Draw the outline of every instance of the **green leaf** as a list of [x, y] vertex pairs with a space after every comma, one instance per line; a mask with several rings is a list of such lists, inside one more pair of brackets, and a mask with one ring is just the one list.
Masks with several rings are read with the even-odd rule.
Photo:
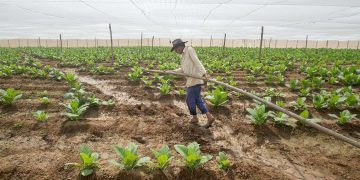
[[149, 162], [150, 160], [150, 158], [148, 157], [143, 157], [141, 158], [137, 161], [136, 166], [139, 167]]
[[174, 147], [177, 152], [184, 157], [187, 157], [188, 150], [186, 146], [177, 144], [178, 145], [174, 145]]
[[81, 171], [81, 175], [83, 176], [87, 176], [93, 173], [95, 171], [93, 169], [87, 168], [86, 169], [82, 169]]
[[113, 164], [117, 167], [121, 169], [124, 169], [124, 165], [123, 164], [118, 162], [115, 160], [109, 160], [109, 163]]
[[300, 112], [300, 116], [306, 119], [310, 118], [309, 117], [309, 111], [308, 110], [304, 110], [301, 114]]

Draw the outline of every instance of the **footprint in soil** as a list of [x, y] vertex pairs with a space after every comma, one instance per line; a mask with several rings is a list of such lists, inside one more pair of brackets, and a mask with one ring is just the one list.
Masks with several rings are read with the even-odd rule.
[[201, 144], [205, 144], [210, 142], [210, 141], [214, 140], [213, 134], [210, 130], [210, 129], [203, 127], [197, 124], [192, 124], [189, 126], [190, 132], [191, 132], [189, 136], [186, 136], [188, 140], [191, 140], [196, 141]]

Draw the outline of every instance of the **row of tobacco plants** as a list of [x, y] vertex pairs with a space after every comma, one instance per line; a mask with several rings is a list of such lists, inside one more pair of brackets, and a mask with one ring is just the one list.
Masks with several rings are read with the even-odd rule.
[[[151, 161], [151, 157], [143, 157], [137, 153], [138, 145], [133, 143], [129, 143], [125, 148], [119, 145], [115, 145], [114, 150], [118, 157], [117, 159], [110, 160], [109, 163], [113, 165], [117, 168], [126, 172], [130, 172], [136, 168], [142, 167], [146, 167], [147, 173], [151, 173], [154, 169], [159, 169], [166, 175], [165, 169], [173, 162], [175, 157], [172, 154], [169, 146], [165, 145], [161, 148], [157, 150], [155, 149], [150, 149], [153, 155], [155, 161]], [[214, 157], [210, 155], [201, 153], [200, 146], [197, 142], [193, 142], [186, 146], [181, 144], [174, 145], [174, 148], [179, 155], [181, 155], [183, 164], [190, 172], [202, 166]], [[80, 170], [80, 174], [83, 176], [88, 176], [95, 173], [100, 168], [98, 162], [100, 155], [97, 153], [92, 151], [88, 145], [83, 144], [80, 149], [80, 162], [66, 163], [64, 167], [67, 170], [76, 167]], [[231, 162], [225, 153], [221, 151], [216, 158], [217, 166], [219, 169], [227, 171], [230, 168]]]

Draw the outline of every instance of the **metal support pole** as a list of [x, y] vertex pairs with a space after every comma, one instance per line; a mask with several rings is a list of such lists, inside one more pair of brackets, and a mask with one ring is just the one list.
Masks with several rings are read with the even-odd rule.
[[62, 35], [60, 33], [60, 51], [62, 54], [63, 50], [62, 39]]
[[223, 48], [224, 49], [225, 49], [226, 43], [226, 32], [224, 35]]
[[308, 43], [308, 35], [306, 36], [305, 49], [307, 49]]
[[259, 55], [259, 61], [261, 61], [262, 49], [263, 36], [263, 32], [264, 28], [262, 25], [261, 30], [261, 37], [260, 42]]
[[113, 42], [112, 33], [111, 24], [109, 24], [110, 37], [111, 49], [110, 48], [111, 52], [111, 57], [113, 62], [115, 60], [114, 55], [113, 46]]
[[154, 40], [154, 36], [153, 34], [152, 39], [151, 46], [153, 50]]

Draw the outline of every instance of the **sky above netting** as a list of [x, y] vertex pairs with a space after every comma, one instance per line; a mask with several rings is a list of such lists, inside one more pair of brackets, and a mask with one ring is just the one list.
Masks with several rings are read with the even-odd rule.
[[24, 1], [16, 0], [0, 0], [0, 39], [13, 38], [58, 38], [60, 33], [66, 38], [109, 38], [108, 24], [112, 23], [113, 38], [140, 38], [140, 33], [144, 32], [144, 37], [156, 37], [173, 38], [177, 37], [190, 38], [222, 38], [227, 32], [227, 38], [246, 39], [259, 39], [261, 26], [264, 26], [264, 38], [283, 39], [304, 39], [308, 35], [309, 39], [324, 40], [360, 40], [360, 0], [28, 0]]

